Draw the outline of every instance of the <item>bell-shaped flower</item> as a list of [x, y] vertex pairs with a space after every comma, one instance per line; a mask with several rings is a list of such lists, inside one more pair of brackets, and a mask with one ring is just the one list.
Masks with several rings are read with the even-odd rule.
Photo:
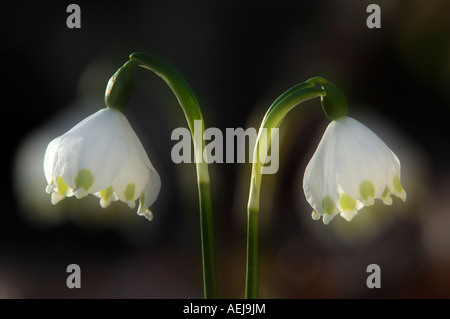
[[127, 203], [130, 208], [134, 208], [136, 201], [139, 197], [139, 207], [137, 213], [151, 220], [152, 214], [149, 208], [155, 201], [159, 193], [161, 185], [161, 180], [149, 159], [140, 141], [125, 116], [120, 111], [109, 108], [104, 108], [86, 118], [66, 133], [50, 142], [46, 150], [44, 160], [44, 171], [48, 185], [45, 191], [51, 195], [51, 201], [53, 205], [66, 197], [75, 195], [78, 199], [93, 194], [100, 198], [100, 205], [104, 208], [108, 207], [112, 201], [120, 200]]
[[381, 199], [384, 204], [392, 205], [391, 193], [405, 201], [406, 193], [400, 181], [400, 162], [398, 158], [378, 136], [362, 124], [350, 117], [343, 117], [331, 122], [328, 126], [316, 150], [305, 171], [303, 183], [304, 192], [307, 200], [313, 209], [312, 218], [316, 220], [323, 216], [323, 223], [328, 224], [338, 213], [349, 222], [364, 206], [374, 205], [374, 199]]

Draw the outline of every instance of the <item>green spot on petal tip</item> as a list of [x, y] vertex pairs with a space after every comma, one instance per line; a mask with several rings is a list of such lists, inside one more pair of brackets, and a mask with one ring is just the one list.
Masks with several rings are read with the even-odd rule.
[[144, 205], [145, 201], [145, 197], [144, 193], [141, 193], [141, 195], [139, 201], [141, 207]]
[[344, 193], [340, 196], [339, 200], [339, 204], [344, 211], [351, 211], [355, 210], [356, 204], [356, 200], [352, 198], [348, 195], [345, 193]]
[[373, 184], [369, 181], [365, 181], [361, 183], [359, 187], [360, 193], [362, 198], [367, 201], [371, 198], [373, 199], [375, 194], [375, 189]]
[[133, 183], [128, 183], [124, 191], [124, 195], [127, 201], [132, 201], [134, 197], [135, 189], [135, 184]]
[[57, 180], [56, 181], [57, 189], [59, 194], [62, 195], [66, 193], [69, 188], [67, 184], [65, 182], [61, 176], [58, 176]]
[[333, 214], [333, 213], [335, 210], [335, 206], [334, 202], [330, 196], [325, 196], [323, 200], [322, 201], [322, 206], [325, 214]]
[[393, 179], [393, 184], [394, 188], [397, 192], [401, 194], [404, 190], [402, 185], [400, 181], [400, 179], [398, 175], [396, 175]]
[[77, 189], [82, 188], [86, 193], [91, 188], [94, 183], [94, 178], [92, 172], [88, 169], [81, 169], [75, 179], [75, 188]]
[[106, 201], [110, 198], [113, 193], [113, 189], [111, 185], [110, 187], [109, 187], [105, 189], [100, 192], [101, 198], [105, 201]]

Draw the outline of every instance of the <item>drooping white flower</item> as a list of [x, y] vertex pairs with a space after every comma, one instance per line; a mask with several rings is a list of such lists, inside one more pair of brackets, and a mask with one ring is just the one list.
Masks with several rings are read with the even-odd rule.
[[312, 218], [316, 220], [323, 216], [323, 223], [328, 224], [338, 213], [349, 222], [364, 206], [374, 205], [374, 199], [382, 199], [383, 204], [392, 205], [391, 193], [405, 201], [406, 193], [400, 181], [400, 172], [401, 166], [398, 158], [378, 136], [362, 124], [350, 117], [344, 117], [333, 121], [329, 124], [316, 150], [305, 171], [303, 183], [304, 192], [307, 200], [313, 209]]
[[108, 207], [112, 201], [120, 200], [127, 203], [130, 208], [135, 208], [135, 202], [139, 197], [139, 207], [137, 213], [151, 220], [152, 216], [149, 206], [153, 204], [159, 193], [161, 185], [161, 180], [149, 159], [140, 141], [125, 116], [119, 111], [109, 108], [104, 108], [85, 119], [63, 135], [50, 142], [46, 150], [44, 160], [44, 171], [48, 185], [45, 192], [52, 194], [51, 199], [52, 204], [56, 204], [63, 199], [75, 195], [78, 199], [92, 194], [100, 198], [100, 205], [104, 208]]

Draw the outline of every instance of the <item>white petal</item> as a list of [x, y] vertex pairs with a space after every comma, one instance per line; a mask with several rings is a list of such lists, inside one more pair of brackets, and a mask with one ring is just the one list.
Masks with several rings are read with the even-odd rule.
[[[118, 177], [114, 182], [114, 188], [118, 197], [129, 204], [133, 205], [136, 198], [141, 197], [141, 198], [137, 214], [146, 216], [147, 218], [150, 216], [146, 209], [152, 205], [158, 196], [161, 186], [161, 181], [159, 175], [153, 166], [142, 144], [129, 123], [125, 117], [123, 119], [123, 125], [128, 128], [126, 131], [132, 147], [132, 155]], [[123, 196], [124, 195], [125, 187], [131, 182], [135, 183], [135, 191], [132, 203]], [[132, 172], [129, 170], [135, 170]]]
[[335, 163], [332, 156], [336, 144], [334, 122], [331, 122], [327, 128], [312, 158], [306, 168], [303, 182], [303, 186], [306, 198], [310, 204], [320, 215], [324, 215], [323, 202], [324, 198], [328, 196], [335, 202], [337, 202], [338, 196], [338, 187], [337, 176], [335, 172]]
[[158, 195], [160, 191], [161, 186], [161, 182], [160, 178], [158, 174], [155, 170], [150, 170], [150, 176], [149, 181], [145, 187], [140, 197], [140, 202], [137, 214], [146, 216], [148, 208], [155, 202]]
[[113, 187], [111, 186], [101, 191], [94, 194], [96, 197], [100, 198], [100, 202], [99, 200], [100, 205], [102, 208], [106, 208], [109, 207], [112, 201], [116, 201], [118, 199], [114, 192]]
[[127, 135], [127, 139], [134, 147], [133, 151], [134, 150], [136, 150], [139, 157], [144, 164], [150, 169], [155, 170], [142, 144], [140, 140], [133, 129], [128, 121], [125, 116], [122, 116], [121, 119], [124, 130], [124, 131]]
[[[59, 142], [60, 138], [57, 138], [52, 141], [49, 144], [46, 149], [44, 157], [44, 171], [45, 177], [49, 186], [53, 184], [56, 179], [57, 176], [55, 176], [54, 172], [58, 157]], [[46, 191], [49, 193], [49, 190]]]
[[329, 223], [338, 213], [336, 212], [332, 214], [324, 214], [323, 217], [323, 222], [325, 225], [329, 224]]
[[70, 187], [75, 188], [76, 181], [77, 177], [81, 170], [88, 170], [92, 173], [93, 179], [93, 184], [86, 191], [93, 193], [100, 191], [110, 186], [125, 163], [130, 154], [125, 128], [122, 124], [122, 117], [125, 117], [121, 112], [111, 109], [105, 108], [92, 115], [81, 122], [62, 137], [59, 150], [60, 160], [64, 164], [58, 174], [61, 175]]
[[392, 194], [393, 194], [401, 199], [403, 200], [401, 201], [406, 201], [407, 194], [406, 194], [405, 190], [404, 190], [400, 180], [400, 173], [399, 173], [392, 178], [388, 184], [388, 187]]
[[134, 201], [139, 197], [149, 180], [150, 172], [146, 165], [141, 161], [136, 152], [133, 152], [116, 178], [113, 182], [112, 186], [117, 197], [122, 201], [126, 202], [132, 208], [134, 208]]
[[51, 202], [54, 206], [55, 205], [66, 197], [65, 195], [62, 195], [57, 192], [53, 192], [51, 195]]
[[82, 188], [78, 188], [73, 191], [74, 194], [77, 199], [81, 199], [87, 196], [89, 194]]
[[[399, 169], [399, 162], [396, 156], [386, 145], [382, 140], [366, 127], [352, 118], [347, 117], [336, 121], [339, 134], [337, 152], [334, 157], [341, 162], [338, 165], [339, 183], [344, 191], [350, 196], [363, 202], [367, 205], [373, 204], [375, 198], [380, 198], [388, 182], [395, 174]], [[365, 193], [361, 191], [361, 188], [371, 190]]]
[[46, 190], [45, 190], [47, 194], [51, 194], [55, 189], [56, 187], [54, 183], [53, 182], [52, 180], [49, 185], [46, 186]]
[[349, 211], [341, 212], [341, 216], [348, 221], [351, 221], [352, 220], [354, 216], [356, 216], [358, 212], [355, 210], [351, 211]]
[[313, 210], [311, 214], [311, 216], [313, 220], [317, 220], [321, 218], [321, 215], [319, 213], [318, 214], [316, 210]]

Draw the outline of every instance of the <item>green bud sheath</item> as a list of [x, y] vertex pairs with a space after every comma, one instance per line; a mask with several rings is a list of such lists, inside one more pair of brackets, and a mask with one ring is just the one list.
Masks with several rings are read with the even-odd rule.
[[314, 77], [305, 82], [309, 82], [320, 85], [326, 92], [327, 95], [321, 96], [321, 104], [324, 112], [327, 117], [331, 120], [336, 120], [340, 118], [345, 117], [348, 113], [348, 104], [347, 99], [343, 91], [336, 86], [332, 83], [323, 78], [319, 77]]
[[107, 86], [105, 93], [105, 103], [107, 107], [115, 109], [121, 111], [125, 108], [130, 98], [132, 91], [132, 82], [130, 73], [130, 69], [126, 63], [125, 65], [118, 69], [114, 75], [110, 79]]

